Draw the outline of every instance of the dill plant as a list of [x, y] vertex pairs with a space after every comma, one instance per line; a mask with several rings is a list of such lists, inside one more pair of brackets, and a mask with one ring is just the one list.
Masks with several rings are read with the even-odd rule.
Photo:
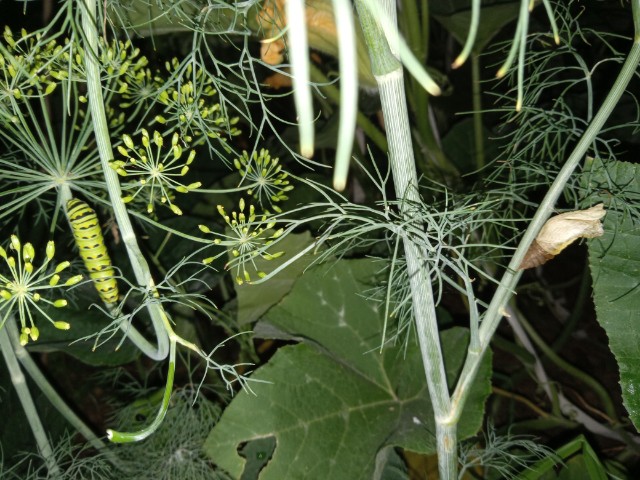
[[[0, 133], [5, 149], [0, 160], [0, 220], [13, 226], [33, 211], [52, 236], [65, 229], [65, 205], [74, 196], [81, 196], [114, 217], [128, 260], [122, 260], [118, 281], [126, 287], [119, 304], [101, 308], [109, 326], [91, 334], [96, 348], [119, 332], [154, 362], [168, 359], [165, 388], [157, 390], [140, 423], [134, 405], [122, 408], [117, 426], [124, 431], [108, 430], [110, 441], [141, 444], [119, 448], [108, 460], [127, 471], [156, 468], [154, 478], [218, 476], [197, 449], [220, 412], [192, 388], [174, 389], [178, 346], [200, 365], [205, 383], [215, 370], [226, 390], [251, 389], [247, 362], [224, 364], [196, 337], [182, 334], [180, 318], [190, 309], [215, 318], [217, 308], [203, 293], [212, 268], [188, 270], [201, 261], [231, 271], [237, 285], [265, 283], [308, 252], [317, 252], [315, 262], [332, 261], [362, 251], [380, 257], [387, 282], [367, 293], [384, 303], [385, 319], [397, 322], [382, 331], [380, 346], [409, 341], [409, 330], [417, 337], [435, 419], [435, 437], [441, 478], [458, 477], [457, 425], [481, 361], [519, 279], [518, 264], [562, 193], [577, 196], [571, 175], [586, 152], [610, 151], [597, 136], [638, 63], [637, 40], [612, 93], [598, 112], [590, 95], [587, 118], [578, 121], [561, 94], [550, 109], [535, 104], [551, 86], [568, 93], [573, 84], [554, 77], [553, 55], [572, 55], [583, 80], [589, 85], [588, 73], [565, 36], [578, 31], [569, 20], [557, 31], [555, 15], [544, 1], [554, 36], [528, 37], [529, 2], [522, 2], [515, 37], [498, 72], [513, 89], [501, 99], [509, 102], [506, 121], [534, 125], [507, 132], [509, 163], [489, 174], [482, 194], [467, 195], [417, 177], [403, 77], [403, 67], [432, 95], [441, 90], [397, 33], [395, 4], [358, 0], [355, 4], [361, 27], [353, 29], [351, 4], [335, 1], [331, 8], [343, 12], [335, 41], [340, 52], [341, 122], [334, 186], [344, 188], [355, 128], [355, 65], [370, 69], [381, 99], [388, 142], [389, 170], [384, 176], [374, 153], [372, 164], [358, 163], [375, 202], [363, 205], [309, 177], [307, 167], [326, 168], [325, 162], [310, 159], [314, 148], [313, 117], [302, 3], [290, 1], [288, 49], [292, 69], [271, 68], [292, 78], [298, 120], [280, 118], [273, 106], [281, 95], [263, 91], [258, 71], [269, 63], [249, 54], [250, 35], [280, 35], [284, 25], [257, 25], [258, 3], [108, 2], [66, 0], [48, 26], [35, 33], [6, 31], [0, 51]], [[454, 290], [467, 307], [470, 336], [464, 365], [454, 388], [447, 385], [436, 310], [446, 289]], [[147, 42], [161, 41], [160, 33], [179, 31], [188, 35], [191, 47], [184, 57], [152, 61], [136, 45], [136, 35], [148, 37]], [[295, 231], [320, 226], [315, 241], [279, 264], [283, 239]], [[7, 312], [2, 350], [24, 354], [24, 340], [37, 341], [35, 330], [23, 323], [22, 339], [7, 328], [12, 318]], [[40, 426], [33, 426], [48, 472], [72, 471], [57, 458]], [[232, 187], [220, 188], [220, 178], [193, 178], [213, 163], [236, 169]], [[194, 213], [177, 205], [188, 192], [208, 218], [187, 227], [173, 217]], [[106, 446], [52, 393], [52, 401], [102, 454]], [[515, 444], [489, 437], [485, 454], [464, 450], [467, 467], [491, 456], [491, 449], [507, 451]], [[538, 210], [511, 256], [523, 204]], [[172, 236], [192, 246], [190, 254], [165, 265]], [[311, 191], [319, 200], [292, 206], [293, 187]], [[456, 63], [463, 63], [477, 29], [479, 2], [475, 1], [470, 39]], [[562, 46], [552, 55], [534, 52], [535, 42], [552, 40]], [[300, 129], [298, 146], [280, 133], [279, 123]], [[549, 188], [539, 207], [527, 198], [531, 188]], [[491, 300], [480, 299], [474, 278], [493, 289]], [[165, 237], [154, 252], [140, 230]], [[276, 138], [278, 155], [262, 148], [263, 137]], [[552, 167], [531, 160], [552, 155]], [[16, 372], [21, 368], [12, 356], [6, 363]], [[637, 26], [640, 7], [634, 0], [633, 15]], [[270, 272], [260, 266], [262, 259], [274, 263]], [[536, 455], [545, 450], [520, 442]], [[140, 326], [155, 336], [155, 343], [140, 332]], [[241, 329], [227, 325], [225, 332], [232, 335]], [[232, 47], [222, 55], [217, 49], [225, 43]], [[576, 144], [568, 151], [567, 131]], [[368, 49], [370, 62], [360, 61]], [[238, 139], [247, 151], [235, 148]]]
[[[124, 442], [146, 438], [161, 425], [168, 409], [173, 386], [177, 343], [194, 352], [204, 363], [206, 369], [219, 370], [228, 389], [238, 381], [247, 387], [240, 363], [232, 366], [216, 362], [215, 349], [205, 352], [201, 346], [176, 334], [172, 318], [183, 307], [211, 313], [211, 302], [195, 292], [185, 291], [185, 283], [173, 281], [174, 268], [169, 269], [166, 279], [155, 283], [124, 205], [128, 200], [136, 211], [136, 197], [144, 198], [138, 218], [155, 228], [163, 224], [154, 216], [156, 203], [166, 203], [174, 215], [182, 215], [173, 195], [197, 189], [201, 182], [178, 183], [172, 176], [185, 177], [197, 153], [192, 149], [181, 158], [183, 149], [205, 145], [199, 155], [226, 158], [231, 152], [226, 139], [238, 135], [237, 120], [226, 115], [217, 99], [213, 73], [195, 65], [192, 57], [183, 62], [167, 58], [165, 68], [152, 67], [131, 40], [107, 40], [99, 34], [96, 3], [70, 1], [62, 4], [46, 28], [32, 33], [23, 30], [16, 36], [7, 26], [0, 49], [2, 73], [1, 136], [4, 143], [0, 219], [17, 229], [21, 219], [35, 211], [51, 237], [67, 227], [64, 218], [68, 201], [77, 195], [94, 205], [108, 205], [113, 209], [121, 237], [128, 253], [135, 281], [118, 274], [120, 283], [128, 286], [122, 299], [99, 310], [109, 318], [109, 325], [84, 339], [95, 337], [94, 350], [118, 331], [153, 360], [168, 360], [167, 380], [159, 410], [152, 423], [130, 433], [108, 431], [109, 438]], [[40, 275], [48, 288], [56, 288], [66, 261], [53, 271], [46, 268], [53, 255], [53, 241], [48, 246], [44, 266], [34, 270], [35, 249], [29, 242], [23, 246], [14, 235], [11, 245], [19, 254], [18, 261], [3, 249], [2, 254], [15, 279], [3, 274], [2, 307], [3, 311], [2, 350], [10, 370], [18, 376], [24, 367], [58, 409], [99, 451], [106, 447], [50, 387], [22, 346], [39, 338], [36, 316], [51, 316], [37, 305], [50, 301], [38, 291], [44, 288], [34, 278]], [[42, 427], [26, 386], [16, 385], [49, 474], [59, 476], [66, 467], [59, 462]], [[149, 321], [157, 341], [151, 343], [137, 328]], [[19, 340], [15, 332], [14, 317], [19, 317], [22, 324]], [[80, 281], [77, 275], [59, 286], [70, 287]], [[73, 330], [73, 325], [57, 320], [53, 326]], [[116, 145], [124, 160], [114, 160], [112, 145]], [[179, 234], [203, 244], [210, 243], [185, 232]], [[139, 125], [154, 124], [153, 137]], [[55, 307], [66, 306], [66, 300], [51, 301]], [[141, 149], [131, 140], [141, 134]], [[121, 462], [110, 456], [111, 463]], [[126, 177], [120, 185], [118, 176]], [[141, 313], [146, 320], [137, 321]]]

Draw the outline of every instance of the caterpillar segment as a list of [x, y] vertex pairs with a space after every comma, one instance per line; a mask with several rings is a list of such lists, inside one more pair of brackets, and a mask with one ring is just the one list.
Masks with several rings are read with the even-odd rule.
[[113, 304], [117, 302], [119, 293], [117, 283], [115, 279], [115, 272], [106, 248], [98, 219], [94, 210], [86, 203], [77, 199], [71, 199], [67, 204], [67, 213], [80, 254], [101, 299], [108, 304]]

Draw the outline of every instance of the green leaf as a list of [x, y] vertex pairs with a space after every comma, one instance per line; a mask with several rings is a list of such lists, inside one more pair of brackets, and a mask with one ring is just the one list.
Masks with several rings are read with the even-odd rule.
[[[239, 325], [251, 323], [257, 320], [270, 308], [282, 299], [291, 289], [298, 278], [313, 259], [313, 255], [306, 255], [267, 281], [256, 285], [250, 284], [236, 285], [238, 308], [238, 321]], [[256, 269], [269, 273], [311, 244], [313, 240], [310, 234], [306, 232], [301, 234], [290, 234], [285, 237], [274, 246], [273, 251], [285, 251], [282, 256], [269, 261], [257, 256], [253, 261]]]
[[[131, 362], [139, 356], [140, 352], [130, 341], [126, 340], [118, 347], [124, 333], [118, 330], [114, 336], [94, 350], [95, 337], [87, 340], [81, 339], [93, 335], [108, 325], [110, 321], [105, 315], [96, 308], [90, 308], [90, 304], [85, 302], [75, 310], [68, 307], [61, 309], [46, 308], [54, 319], [62, 319], [71, 324], [71, 328], [67, 330], [59, 330], [53, 327], [49, 321], [40, 321], [38, 325], [40, 332], [40, 338], [35, 342], [30, 342], [27, 347], [30, 352], [47, 352], [62, 351], [74, 357], [87, 364], [95, 366], [116, 366]], [[86, 285], [93, 289], [91, 284]]]
[[589, 242], [589, 259], [593, 282], [594, 300], [598, 321], [608, 335], [610, 347], [618, 363], [624, 404], [636, 429], [640, 428], [640, 317], [638, 313], [640, 309], [640, 220], [637, 203], [640, 198], [640, 169], [638, 165], [622, 162], [612, 162], [605, 165], [597, 159], [590, 172], [583, 175], [583, 183], [588, 183], [590, 191], [602, 192], [593, 198], [593, 204], [603, 200], [607, 213], [603, 222], [605, 234]]
[[[328, 266], [320, 266], [307, 271], [298, 281], [288, 296], [268, 313], [268, 322], [259, 323], [256, 330], [273, 337], [302, 339], [306, 343], [281, 348], [266, 365], [255, 371], [251, 385], [253, 393], [241, 392], [227, 409], [205, 443], [204, 449], [214, 462], [237, 478], [243, 473], [245, 460], [238, 454], [238, 446], [255, 439], [275, 437], [276, 447], [272, 458], [261, 472], [260, 479], [305, 478], [328, 478], [371, 479], [376, 467], [376, 458], [387, 446], [400, 447], [426, 454], [435, 452], [434, 423], [419, 350], [415, 342], [386, 348], [379, 354], [379, 344], [383, 310], [377, 302], [361, 295], [373, 282], [380, 265], [370, 260], [342, 260]], [[485, 401], [490, 391], [490, 355], [486, 355], [459, 425], [459, 439], [474, 435], [481, 425]], [[453, 385], [465, 358], [468, 330], [455, 328], [441, 333], [448, 382]]]

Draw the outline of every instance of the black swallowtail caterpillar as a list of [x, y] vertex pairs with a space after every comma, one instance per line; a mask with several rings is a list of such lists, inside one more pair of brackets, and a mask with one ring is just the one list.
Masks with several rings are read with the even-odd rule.
[[67, 204], [67, 214], [72, 227], [75, 240], [81, 256], [99, 294], [101, 299], [106, 303], [111, 304], [118, 301], [118, 288], [113, 267], [105, 245], [98, 219], [95, 211], [84, 202], [77, 199], [71, 199]]

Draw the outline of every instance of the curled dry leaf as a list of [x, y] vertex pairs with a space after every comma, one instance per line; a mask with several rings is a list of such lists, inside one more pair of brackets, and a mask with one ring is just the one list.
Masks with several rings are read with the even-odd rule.
[[604, 232], [601, 220], [605, 214], [604, 205], [601, 203], [588, 209], [568, 212], [552, 217], [547, 221], [530, 247], [518, 269], [527, 269], [543, 264], [557, 255], [565, 248], [579, 238], [592, 238], [601, 236]]

